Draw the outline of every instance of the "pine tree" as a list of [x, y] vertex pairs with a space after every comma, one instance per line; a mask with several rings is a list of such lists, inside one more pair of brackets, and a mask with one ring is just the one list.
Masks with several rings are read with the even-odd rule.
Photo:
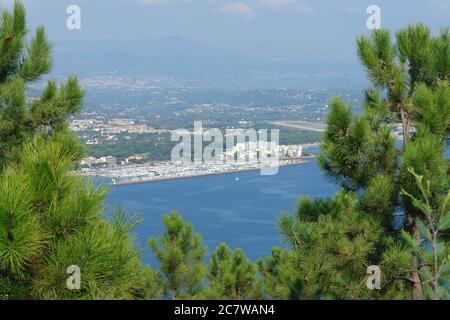
[[446, 196], [439, 199], [439, 205], [434, 207], [431, 202], [433, 196], [431, 192], [431, 181], [423, 182], [423, 176], [419, 176], [411, 168], [410, 172], [416, 180], [417, 187], [420, 191], [420, 198], [415, 197], [403, 190], [404, 195], [411, 198], [413, 204], [422, 214], [424, 219], [416, 218], [415, 222], [420, 232], [421, 236], [427, 244], [426, 246], [419, 244], [411, 237], [409, 233], [402, 231], [402, 235], [410, 246], [413, 251], [423, 264], [423, 267], [415, 269], [420, 275], [422, 282], [425, 296], [430, 299], [439, 300], [448, 300], [450, 297], [450, 291], [447, 286], [450, 280], [450, 247], [444, 236], [444, 232], [450, 229], [450, 189]]
[[205, 266], [203, 261], [206, 254], [206, 249], [203, 244], [201, 236], [195, 233], [191, 224], [185, 224], [182, 217], [176, 211], [163, 217], [163, 221], [167, 232], [158, 238], [149, 239], [149, 246], [158, 261], [160, 265], [158, 275], [163, 286], [165, 295], [170, 295], [171, 299], [188, 298], [192, 298], [200, 291], [205, 275]]
[[[293, 250], [284, 255], [286, 267], [282, 268], [290, 271], [285, 281], [277, 281], [279, 285], [284, 282], [284, 298], [295, 299], [368, 299], [377, 297], [377, 292], [366, 289], [366, 268], [383, 255], [390, 254], [389, 251], [381, 252], [378, 247], [388, 247], [394, 239], [384, 238], [382, 225], [380, 217], [366, 216], [361, 207], [356, 194], [349, 192], [339, 192], [332, 200], [301, 198], [298, 203], [296, 216], [285, 214], [280, 217], [279, 226], [283, 237], [291, 246]], [[408, 269], [409, 263], [408, 255], [396, 255], [396, 260], [385, 261], [383, 268], [385, 276], [392, 278]], [[405, 297], [403, 283], [394, 280], [385, 291], [384, 298], [392, 298], [399, 299]], [[395, 246], [390, 249], [400, 251]]]
[[67, 116], [75, 114], [81, 110], [82, 100], [84, 94], [75, 77], [70, 78], [64, 83], [58, 87], [54, 81], [49, 81], [40, 98], [34, 99], [30, 106], [26, 104], [25, 90], [28, 85], [39, 80], [50, 71], [52, 64], [51, 54], [52, 46], [46, 37], [44, 27], [38, 27], [34, 36], [28, 44], [26, 40], [27, 32], [24, 6], [16, 0], [12, 14], [4, 10], [2, 15], [0, 27], [0, 53], [1, 57], [0, 68], [0, 164], [3, 164], [10, 156], [15, 146], [19, 146], [23, 143], [29, 141], [39, 132], [44, 132], [48, 135], [55, 131], [62, 130], [67, 125], [65, 120]]
[[302, 271], [295, 263], [299, 261], [296, 251], [277, 248], [272, 248], [272, 255], [263, 259], [258, 259], [257, 263], [258, 267], [258, 271], [261, 278], [262, 286], [261, 290], [265, 297], [268, 298], [280, 300], [288, 299], [293, 300], [298, 300], [312, 298], [313, 294], [310, 292], [315, 292], [315, 288], [308, 286], [308, 290], [306, 286], [308, 283], [308, 279]]
[[[7, 165], [1, 174], [0, 179], [0, 277], [11, 286], [6, 292], [12, 298], [61, 299], [130, 299], [135, 297], [132, 291], [143, 287], [140, 283], [145, 276], [138, 252], [129, 233], [135, 222], [127, 219], [122, 211], [117, 211], [112, 222], [105, 221], [103, 205], [107, 193], [104, 188], [98, 188], [81, 177], [69, 175], [68, 171], [73, 165], [79, 149], [73, 148], [70, 142], [74, 142], [72, 136], [59, 133], [48, 140], [43, 138], [36, 138], [35, 142], [23, 146], [17, 163]], [[69, 290], [66, 283], [68, 278], [67, 268], [73, 265], [79, 266], [81, 273], [81, 286], [79, 290]], [[25, 296], [13, 296], [15, 292], [22, 292]]]
[[208, 267], [208, 284], [203, 293], [201, 298], [212, 299], [223, 299], [238, 300], [255, 299], [260, 298], [261, 293], [257, 281], [257, 270], [255, 265], [249, 261], [244, 252], [240, 249], [232, 250], [225, 244], [221, 244], [212, 255]]
[[[371, 37], [360, 37], [357, 42], [359, 58], [366, 69], [373, 87], [367, 90], [362, 113], [354, 115], [351, 107], [340, 98], [334, 98], [331, 102], [319, 163], [329, 178], [341, 186], [342, 190], [332, 201], [332, 205], [323, 200], [300, 200], [297, 216], [283, 216], [279, 227], [298, 258], [300, 269], [308, 279], [305, 287], [311, 286], [318, 289], [316, 297], [350, 298], [423, 298], [423, 264], [416, 251], [411, 251], [400, 236], [400, 230], [406, 231], [417, 245], [421, 247], [421, 232], [418, 226], [423, 225], [424, 216], [411, 199], [422, 199], [420, 189], [409, 171], [413, 170], [430, 182], [428, 204], [436, 211], [440, 202], [449, 189], [448, 163], [444, 157], [445, 140], [449, 132], [450, 108], [450, 41], [448, 29], [443, 29], [439, 37], [432, 37], [428, 28], [419, 24], [399, 31], [396, 35], [396, 44], [392, 43], [391, 36], [387, 30], [375, 30]], [[368, 292], [362, 289], [365, 267], [372, 264], [380, 265], [384, 284], [379, 292]], [[398, 146], [392, 133], [392, 128], [400, 124], [402, 131], [402, 145]], [[349, 207], [347, 197], [354, 199]]]
[[[43, 27], [37, 28], [34, 38], [27, 45], [25, 38], [27, 33], [24, 6], [19, 2], [15, 2], [13, 13], [3, 12], [0, 27], [0, 172], [0, 290], [2, 299], [124, 299], [139, 298], [148, 289], [149, 273], [140, 263], [139, 253], [129, 232], [136, 222], [129, 218], [120, 210], [115, 213], [112, 222], [104, 218], [105, 211], [103, 205], [107, 194], [105, 188], [96, 186], [91, 182], [70, 173], [83, 153], [83, 148], [67, 129], [66, 117], [81, 110], [83, 92], [74, 77], [58, 87], [54, 81], [49, 81], [41, 96], [30, 103], [26, 100], [25, 90], [29, 84], [39, 79], [51, 69], [51, 46], [46, 38]], [[70, 275], [66, 272], [71, 265], [80, 268], [81, 284], [79, 289], [68, 288], [67, 281]]]

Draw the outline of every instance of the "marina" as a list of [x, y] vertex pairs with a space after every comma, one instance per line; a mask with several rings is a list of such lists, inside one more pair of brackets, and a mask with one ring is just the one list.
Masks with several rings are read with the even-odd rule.
[[274, 166], [267, 167], [262, 163], [254, 161], [249, 163], [244, 161], [228, 163], [196, 163], [182, 164], [171, 161], [121, 166], [94, 168], [84, 168], [76, 173], [86, 177], [91, 177], [105, 179], [110, 182], [106, 183], [111, 186], [116, 186], [178, 179], [205, 176], [264, 170], [269, 168], [275, 170], [279, 167], [298, 165], [310, 162], [316, 157], [309, 155], [308, 157], [294, 158], [287, 160], [281, 160]]

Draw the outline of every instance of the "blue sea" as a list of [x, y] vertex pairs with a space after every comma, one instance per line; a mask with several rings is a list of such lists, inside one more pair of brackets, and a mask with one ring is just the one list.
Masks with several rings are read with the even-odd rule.
[[[138, 246], [142, 249], [142, 262], [156, 267], [156, 261], [147, 246], [148, 239], [162, 234], [164, 230], [162, 216], [173, 211], [178, 211], [188, 223], [192, 223], [196, 232], [200, 233], [210, 255], [218, 245], [224, 242], [233, 248], [242, 248], [249, 258], [253, 260], [270, 255], [272, 247], [285, 245], [281, 241], [276, 225], [277, 217], [282, 213], [295, 211], [296, 202], [300, 196], [305, 195], [312, 197], [331, 197], [339, 188], [325, 178], [316, 161], [305, 164], [280, 168], [278, 174], [271, 176], [261, 176], [259, 171], [181, 179], [113, 187], [110, 192], [107, 203], [109, 208], [122, 207], [130, 214], [138, 216], [141, 222], [134, 230]], [[450, 159], [450, 149], [447, 143], [446, 157]], [[318, 153], [315, 148], [309, 152]]]
[[272, 247], [286, 245], [281, 242], [276, 224], [277, 218], [283, 212], [295, 212], [295, 205], [301, 194], [313, 197], [331, 197], [338, 188], [326, 180], [315, 161], [310, 163], [280, 168], [278, 174], [271, 176], [261, 176], [259, 171], [190, 178], [113, 187], [109, 193], [108, 207], [122, 206], [130, 214], [137, 215], [141, 221], [134, 231], [138, 245], [142, 251], [142, 259], [144, 263], [155, 266], [156, 262], [147, 246], [147, 242], [149, 238], [161, 235], [164, 231], [162, 216], [173, 211], [178, 211], [186, 221], [193, 224], [195, 232], [201, 235], [210, 255], [218, 245], [224, 242], [233, 248], [242, 248], [251, 260], [270, 255]]

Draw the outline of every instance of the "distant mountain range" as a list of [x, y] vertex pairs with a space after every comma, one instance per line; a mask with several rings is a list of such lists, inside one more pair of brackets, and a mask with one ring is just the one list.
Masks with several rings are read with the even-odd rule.
[[54, 74], [66, 74], [75, 73], [81, 75], [87, 75], [116, 72], [120, 74], [149, 73], [154, 73], [192, 76], [218, 73], [237, 75], [252, 71], [275, 73], [295, 72], [301, 74], [311, 75], [326, 72], [337, 74], [352, 72], [359, 74], [361, 79], [365, 78], [357, 61], [322, 61], [312, 58], [307, 59], [276, 57], [267, 56], [262, 53], [257, 57], [243, 53], [238, 53], [227, 50], [218, 49], [198, 42], [176, 37], [166, 37], [157, 39], [115, 40], [72, 40], [55, 43], [55, 63]]

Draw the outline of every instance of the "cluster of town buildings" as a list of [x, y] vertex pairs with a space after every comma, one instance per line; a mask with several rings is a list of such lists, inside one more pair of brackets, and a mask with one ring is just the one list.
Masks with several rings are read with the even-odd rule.
[[103, 166], [105, 166], [112, 167], [117, 165], [117, 158], [112, 156], [109, 156], [97, 158], [91, 156], [83, 158], [80, 162], [80, 165], [84, 167]]
[[108, 156], [97, 158], [91, 156], [81, 159], [80, 163], [81, 167], [115, 167], [119, 165], [121, 166], [125, 166], [133, 164], [145, 162], [144, 159], [145, 159], [143, 155], [135, 154], [137, 155], [132, 155], [119, 162], [117, 158], [113, 156]]
[[103, 117], [95, 117], [97, 118], [79, 119], [73, 119], [70, 123], [70, 129], [78, 134], [83, 141], [87, 144], [100, 144], [105, 141], [112, 140], [120, 133], [127, 132], [131, 134], [136, 133], [149, 133], [158, 134], [170, 131], [169, 130], [152, 128], [147, 125], [132, 119], [113, 119], [107, 120]]
[[298, 158], [302, 156], [302, 145], [279, 145], [275, 142], [271, 141], [248, 141], [243, 143], [238, 143], [232, 148], [225, 153], [225, 156], [231, 158], [237, 155], [243, 158], [252, 160], [260, 158], [262, 153], [268, 153], [281, 158]]
[[[235, 159], [235, 158], [247, 161], [256, 161], [262, 157], [261, 153], [265, 152], [278, 157], [281, 159], [293, 159], [302, 157], [302, 145], [278, 145], [274, 142], [266, 142], [260, 141], [258, 142], [251, 142], [239, 143], [229, 150], [224, 153], [218, 160], [228, 161], [226, 159]], [[109, 156], [97, 158], [90, 156], [82, 159], [80, 163], [81, 167], [114, 167], [119, 165], [117, 158], [112, 156]], [[144, 156], [138, 155], [133, 155], [120, 162], [121, 167], [142, 162]]]

